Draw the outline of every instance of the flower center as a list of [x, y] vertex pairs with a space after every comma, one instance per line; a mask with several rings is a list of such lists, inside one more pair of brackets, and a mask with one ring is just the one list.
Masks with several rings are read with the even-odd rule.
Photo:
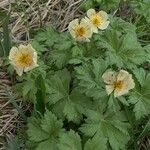
[[114, 89], [119, 90], [121, 90], [122, 89], [124, 85], [123, 81], [119, 81], [121, 80], [114, 82]]
[[99, 27], [103, 22], [103, 21], [102, 17], [96, 14], [97, 15], [93, 15], [91, 18], [91, 21], [94, 26]]
[[84, 27], [80, 26], [79, 26], [75, 29], [75, 33], [77, 37], [84, 37], [85, 33], [86, 33], [86, 29]]
[[24, 68], [24, 67], [28, 67], [32, 65], [33, 61], [32, 56], [32, 54], [26, 53], [21, 53], [23, 54], [19, 55], [17, 59], [18, 65]]

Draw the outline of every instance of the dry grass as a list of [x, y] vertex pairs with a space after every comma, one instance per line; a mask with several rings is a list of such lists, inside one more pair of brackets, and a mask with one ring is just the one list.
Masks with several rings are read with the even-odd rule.
[[11, 82], [9, 78], [6, 73], [1, 71], [0, 74], [0, 150], [2, 150], [4, 145], [4, 137], [8, 137], [13, 135], [15, 131], [15, 129], [17, 125], [22, 123], [22, 120], [21, 120], [19, 115], [16, 109], [10, 104], [8, 92], [10, 91], [11, 87]]
[[16, 105], [17, 103], [18, 108], [22, 110], [24, 114], [24, 112], [29, 111], [30, 107], [30, 104], [25, 105], [21, 99], [16, 98], [17, 96], [12, 93], [12, 83], [9, 77], [6, 72], [0, 71], [0, 150], [5, 150], [5, 145], [6, 139], [10, 139], [10, 137], [14, 137], [15, 134], [16, 136], [16, 131], [19, 129], [23, 129], [25, 123], [22, 117], [19, 113], [19, 112], [15, 106], [14, 104], [13, 106], [12, 100]]
[[69, 22], [79, 14], [78, 9], [80, 5], [84, 0], [3, 0], [0, 4], [0, 9], [3, 9], [8, 11], [8, 13], [11, 9], [11, 25], [10, 25], [12, 36], [14, 42], [18, 42], [21, 41], [21, 42], [30, 40], [30, 35], [29, 33], [31, 29], [36, 28], [36, 29], [43, 26], [50, 26], [52, 25], [61, 31], [62, 31], [66, 30]]
[[[150, 150], [150, 141], [150, 137], [146, 137], [143, 139], [142, 140], [141, 142], [140, 140], [139, 149], [140, 150]], [[148, 149], [148, 148], [149, 148], [149, 149]]]

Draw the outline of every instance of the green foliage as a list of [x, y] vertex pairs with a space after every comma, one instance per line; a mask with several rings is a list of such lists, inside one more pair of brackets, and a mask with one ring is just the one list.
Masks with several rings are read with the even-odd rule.
[[85, 93], [87, 96], [92, 97], [95, 99], [98, 99], [103, 97], [106, 96], [106, 93], [104, 89], [104, 84], [101, 77], [102, 75], [106, 70], [108, 65], [107, 64], [104, 60], [100, 59], [94, 59], [93, 61], [92, 59], [92, 64], [88, 62], [86, 63], [83, 64], [85, 65], [76, 68], [77, 79], [79, 80], [79, 86], [80, 92]]
[[142, 48], [140, 44], [139, 42], [138, 44], [137, 38], [135, 33], [131, 33], [121, 34], [114, 30], [107, 30], [104, 35], [97, 37], [98, 41], [97, 42], [97, 46], [103, 48], [107, 50], [106, 53], [106, 58], [110, 65], [114, 65], [114, 64], [120, 67], [132, 68], [136, 66], [134, 65], [139, 65], [143, 63], [148, 60], [148, 59], [145, 52]]
[[[16, 84], [14, 88], [14, 91], [17, 92], [18, 95], [23, 97], [26, 101], [30, 101], [34, 102], [36, 98], [36, 96], [38, 89], [37, 83], [36, 83], [40, 75], [44, 80], [46, 77], [46, 71], [48, 68], [47, 66], [42, 63], [40, 63], [41, 66], [35, 69], [29, 73], [24, 76], [18, 77], [18, 79], [19, 83]], [[20, 90], [21, 89], [23, 90]]]
[[150, 8], [149, 10], [150, 6], [150, 1], [148, 0], [138, 0], [138, 3], [137, 0], [132, 0], [131, 3], [131, 5], [134, 9], [136, 13], [144, 17], [145, 17], [146, 20], [149, 24], [150, 22]]
[[110, 10], [114, 10], [118, 7], [120, 2], [122, 1], [120, 0], [110, 0], [112, 1], [106, 0], [88, 0], [82, 3], [84, 4], [81, 5], [81, 9], [86, 10], [90, 9], [91, 8], [97, 7], [98, 9], [110, 11]]
[[106, 145], [107, 141], [106, 138], [103, 138], [98, 135], [96, 135], [91, 139], [89, 139], [86, 143], [84, 147], [84, 150], [96, 150], [101, 149], [106, 150], [107, 149]]
[[23, 139], [19, 139], [18, 137], [13, 138], [15, 137], [9, 137], [11, 138], [7, 139], [7, 147], [6, 145], [7, 150], [25, 150], [25, 145], [22, 140]]
[[145, 78], [140, 80], [141, 82], [141, 86], [138, 88], [132, 93], [131, 94], [129, 98], [129, 102], [132, 104], [136, 104], [134, 106], [134, 110], [133, 110], [135, 113], [136, 119], [139, 119], [144, 116], [149, 114], [150, 112], [150, 100], [149, 102], [150, 96], [150, 84], [149, 86], [150, 80], [150, 74], [147, 74]]
[[72, 150], [70, 149], [75, 150], [82, 150], [81, 141], [81, 139], [79, 135], [73, 131], [70, 131], [70, 132], [63, 134], [60, 138], [60, 144], [58, 145], [59, 149], [60, 150]]
[[30, 120], [28, 124], [28, 128], [27, 132], [30, 142], [32, 142], [32, 144], [35, 144], [34, 147], [35, 150], [57, 150], [57, 146], [56, 144], [58, 140], [59, 134], [61, 134], [63, 131], [62, 127], [63, 125], [62, 121], [57, 119], [55, 115], [48, 111], [46, 111], [46, 112], [42, 118], [41, 119], [33, 117]]
[[71, 81], [71, 77], [69, 72], [65, 69], [64, 70], [55, 72], [54, 76], [53, 74], [49, 81], [49, 88], [48, 90], [49, 94], [47, 100], [47, 101], [53, 112], [55, 112], [58, 117], [64, 118], [66, 115], [66, 118], [69, 120], [67, 121], [72, 121], [79, 122], [82, 117], [82, 115], [86, 109], [87, 107], [91, 105], [90, 99], [85, 96], [82, 94], [81, 94], [76, 90], [75, 89], [71, 91], [70, 87]]
[[[111, 15], [109, 16], [110, 26], [105, 30], [101, 31], [97, 34], [94, 34], [88, 43], [80, 42], [75, 41], [68, 32], [60, 33], [52, 27], [48, 27], [39, 31], [31, 43], [38, 54], [38, 61], [39, 67], [31, 71], [26, 73], [21, 77], [17, 77], [17, 83], [15, 87], [17, 94], [23, 97], [23, 99], [31, 101], [34, 104], [33, 113], [28, 121], [28, 128], [27, 132], [28, 136], [28, 143], [29, 150], [86, 150], [127, 150], [130, 142], [135, 147], [130, 149], [137, 149], [140, 138], [149, 130], [149, 122], [141, 132], [135, 133], [135, 129], [143, 123], [139, 122], [144, 118], [148, 118], [150, 114], [150, 77], [149, 70], [144, 69], [146, 64], [150, 63], [150, 45], [141, 42], [137, 34], [137, 26], [124, 20], [119, 17], [115, 17]], [[135, 83], [135, 88], [131, 90], [126, 94], [116, 98], [113, 93], [108, 95], [106, 91], [106, 85], [101, 76], [108, 70], [120, 71], [122, 69], [128, 71], [132, 76]], [[112, 11], [119, 7], [121, 0], [115, 0], [111, 1], [105, 0], [90, 0], [85, 2], [81, 7], [84, 9], [88, 9], [94, 6], [101, 9]], [[146, 17], [145, 12], [142, 15]]]
[[121, 33], [125, 33], [123, 34], [128, 33], [135, 34], [136, 30], [136, 26], [133, 24], [129, 22], [127, 22], [119, 17], [114, 17], [116, 16], [109, 15], [110, 23], [110, 25], [112, 29]]
[[45, 28], [47, 29], [43, 30], [36, 35], [34, 40], [33, 41], [33, 46], [39, 50], [41, 54], [45, 52], [47, 53], [45, 54], [50, 54], [47, 58], [48, 62], [46, 63], [55, 64], [56, 68], [61, 68], [67, 64], [71, 56], [71, 50], [70, 50], [73, 45], [73, 42], [69, 34], [67, 33], [63, 33], [61, 34], [59, 33], [54, 29], [50, 27], [51, 28]]
[[148, 62], [150, 62], [150, 44], [149, 44], [144, 47], [144, 48], [146, 52], [146, 54], [148, 58]]
[[83, 124], [81, 128], [80, 129], [84, 134], [88, 136], [92, 136], [95, 134], [97, 134], [101, 136], [102, 138], [107, 139], [111, 147], [115, 150], [124, 149], [126, 144], [129, 140], [130, 139], [129, 134], [127, 128], [128, 130], [128, 124], [119, 120], [118, 116], [112, 113], [104, 115], [98, 112], [92, 111], [88, 111], [87, 116], [86, 124]]
[[85, 143], [84, 148], [81, 147], [83, 147], [82, 145], [80, 136], [78, 134], [71, 130], [72, 131], [70, 131], [67, 133], [63, 134], [60, 138], [60, 143], [58, 145], [59, 150], [71, 150], [69, 149], [76, 150], [97, 150], [99, 149], [106, 150], [106, 144], [107, 140], [104, 138], [99, 137], [101, 136], [96, 135], [91, 139], [90, 139]]

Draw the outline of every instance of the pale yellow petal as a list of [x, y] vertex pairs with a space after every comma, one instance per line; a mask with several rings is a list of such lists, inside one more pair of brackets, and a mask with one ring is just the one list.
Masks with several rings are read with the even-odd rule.
[[128, 90], [133, 89], [135, 86], [134, 79], [133, 81], [132, 76], [131, 73], [128, 77], [128, 79], [126, 81], [127, 86]]
[[106, 21], [102, 23], [98, 28], [102, 30], [106, 29], [108, 26], [110, 22], [111, 21]]
[[29, 45], [20, 45], [19, 47], [19, 51], [22, 53], [29, 53], [33, 55], [34, 55], [35, 50], [34, 49], [31, 44], [27, 44]]
[[124, 70], [120, 70], [119, 74], [117, 76], [117, 81], [121, 81], [122, 83], [122, 87], [120, 88], [116, 88], [114, 92], [114, 96], [117, 97], [119, 97], [120, 96], [128, 93], [131, 88], [132, 90], [135, 86], [134, 80], [132, 79], [132, 75], [128, 73], [128, 72]]
[[128, 72], [124, 70], [120, 70], [117, 76], [117, 80], [120, 81], [121, 81], [128, 78], [129, 77], [129, 73]]
[[33, 45], [29, 44], [27, 46], [28, 50], [32, 51], [34, 54], [35, 50], [32, 46]]
[[106, 91], [109, 96], [114, 90], [114, 86], [112, 85], [106, 85]]
[[86, 27], [86, 33], [84, 37], [88, 39], [89, 38], [91, 38], [93, 33], [91, 27], [90, 23], [84, 18], [80, 20], [82, 21], [81, 22], [80, 25], [84, 27], [85, 29]]
[[102, 78], [106, 84], [113, 84], [116, 80], [116, 72], [112, 71], [106, 71], [102, 76]]
[[87, 17], [83, 18], [90, 24], [90, 19]]
[[24, 68], [24, 72], [27, 72], [39, 66], [38, 64], [33, 64], [32, 66]]
[[102, 19], [106, 21], [108, 18], [108, 14], [104, 11], [99, 11], [99, 13], [98, 13], [102, 18]]
[[34, 52], [33, 59], [33, 61], [36, 65], [37, 61], [37, 52]]
[[[75, 40], [80, 41], [89, 41], [89, 38], [91, 38], [93, 32], [92, 31], [91, 27], [89, 23], [89, 21], [84, 18], [82, 19], [81, 19], [80, 24], [78, 19], [76, 19], [71, 22], [70, 23], [68, 28], [70, 33]], [[81, 28], [83, 32], [84, 30], [83, 34], [82, 32], [80, 33], [78, 33], [80, 30]]]
[[33, 60], [33, 64], [31, 66], [24, 68], [24, 72], [30, 71], [31, 70], [39, 66], [37, 63], [37, 54], [38, 53], [34, 52]]
[[115, 89], [114, 92], [114, 97], [117, 97], [127, 94], [129, 90], [124, 88], [125, 89], [119, 90]]
[[94, 9], [90, 9], [87, 11], [87, 15], [90, 19], [91, 16], [96, 14], [96, 11]]
[[93, 33], [98, 33], [98, 28], [94, 26], [92, 26], [92, 29]]
[[[74, 35], [74, 31], [75, 27], [77, 27], [79, 24], [79, 19], [75, 19], [69, 23], [68, 29], [72, 36], [75, 36]], [[73, 35], [72, 35], [72, 34], [73, 34]]]
[[20, 76], [22, 76], [23, 72], [23, 68], [13, 65], [14, 69], [15, 69], [17, 74]]
[[90, 42], [90, 39], [85, 39], [82, 41]]
[[25, 45], [21, 45], [23, 44], [19, 45], [18, 49], [20, 50], [18, 51], [26, 51], [27, 50], [27, 46]]
[[92, 32], [94, 33], [98, 33], [98, 28], [94, 26], [91, 22], [89, 18], [85, 17], [85, 19], [91, 27]]
[[18, 54], [18, 48], [16, 47], [12, 47], [9, 54], [9, 58], [10, 60], [14, 60], [15, 59], [17, 54]]
[[90, 28], [90, 24], [87, 18], [82, 18], [80, 22], [80, 25], [87, 28]]

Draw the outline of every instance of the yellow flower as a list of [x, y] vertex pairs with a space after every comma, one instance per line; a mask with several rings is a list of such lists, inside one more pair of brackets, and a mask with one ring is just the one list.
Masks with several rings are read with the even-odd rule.
[[17, 48], [18, 47], [12, 47], [9, 54], [9, 58], [11, 62], [11, 63], [19, 76], [20, 76], [24, 73], [22, 72], [26, 72], [29, 71], [38, 66], [37, 61], [37, 54], [36, 52], [30, 44], [26, 45], [28, 46], [21, 45]]
[[89, 9], [87, 12], [88, 19], [86, 16], [86, 20], [90, 22], [91, 26], [92, 29], [94, 33], [98, 33], [98, 29], [99, 29], [103, 30], [107, 28], [110, 22], [108, 20], [108, 14], [106, 12], [102, 11], [97, 12], [93, 9]]
[[72, 21], [71, 21], [68, 27], [68, 29], [73, 38], [74, 38], [78, 41], [88, 41], [86, 42], [91, 41], [88, 39], [92, 37], [92, 32], [91, 27], [89, 23], [89, 22], [86, 21], [86, 19], [81, 19], [80, 23], [79, 20], [80, 19], [76, 19]]
[[120, 71], [121, 72], [117, 73], [113, 71], [109, 71], [105, 73], [104, 73], [102, 77], [104, 81], [107, 85], [106, 86], [106, 90], [108, 94], [108, 95], [112, 93], [114, 90], [114, 97], [118, 97], [122, 95], [127, 94], [129, 91], [130, 90], [134, 88], [135, 86], [134, 80], [132, 79], [132, 75], [128, 73], [128, 72], [124, 70], [120, 70]]

